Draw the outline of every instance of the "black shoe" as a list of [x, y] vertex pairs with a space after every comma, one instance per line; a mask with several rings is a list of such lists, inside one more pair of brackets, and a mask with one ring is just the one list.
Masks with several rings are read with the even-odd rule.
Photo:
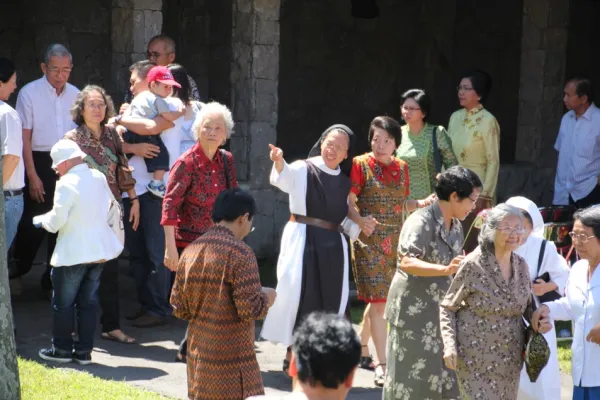
[[72, 356], [72, 360], [80, 365], [88, 365], [92, 363], [92, 361], [91, 352], [87, 353], [76, 353], [74, 352]]
[[65, 353], [58, 352], [53, 347], [49, 349], [44, 349], [40, 350], [38, 354], [40, 358], [41, 358], [47, 361], [51, 361], [61, 363], [68, 363], [74, 360], [73, 359], [72, 356]]

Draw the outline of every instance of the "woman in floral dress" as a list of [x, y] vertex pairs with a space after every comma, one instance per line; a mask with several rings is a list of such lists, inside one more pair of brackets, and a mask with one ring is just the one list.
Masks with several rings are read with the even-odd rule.
[[[496, 189], [500, 162], [499, 157], [500, 127], [495, 117], [482, 106], [491, 90], [491, 77], [485, 72], [478, 70], [465, 72], [457, 89], [459, 102], [463, 108], [453, 113], [449, 121], [448, 132], [454, 153], [458, 159], [459, 164], [474, 171], [483, 182], [483, 189], [477, 205], [476, 211], [463, 221], [463, 230], [468, 232], [478, 212], [484, 209], [489, 208], [495, 203]], [[470, 253], [477, 245], [477, 229], [466, 238], [465, 250]]]
[[385, 345], [387, 337], [387, 327], [383, 316], [388, 292], [395, 269], [396, 256], [394, 250], [397, 246], [400, 231], [406, 212], [427, 206], [433, 202], [433, 197], [423, 200], [408, 200], [409, 190], [409, 173], [407, 163], [393, 156], [394, 151], [401, 140], [401, 125], [391, 117], [381, 116], [375, 118], [370, 125], [368, 137], [372, 152], [354, 158], [350, 176], [352, 184], [350, 198], [358, 207], [361, 215], [372, 215], [379, 223], [374, 233], [369, 237], [362, 235], [352, 245], [353, 271], [359, 298], [369, 304], [365, 317], [368, 321], [363, 328], [368, 327], [376, 350], [378, 363], [375, 374], [375, 385], [383, 386], [386, 362], [385, 353]]
[[479, 237], [479, 247], [465, 258], [441, 304], [441, 327], [444, 346], [444, 360], [448, 368], [456, 370], [461, 399], [516, 400], [523, 361], [522, 353], [525, 339], [523, 317], [531, 298], [531, 287], [527, 262], [514, 252], [521, 244], [524, 227], [524, 218], [520, 209], [501, 203], [488, 212]]
[[436, 176], [440, 171], [436, 170], [434, 156], [433, 135], [435, 131], [438, 152], [440, 156], [440, 162], [444, 168], [459, 164], [452, 150], [452, 145], [445, 129], [441, 126], [435, 126], [427, 123], [431, 105], [429, 97], [422, 89], [410, 89], [402, 95], [401, 115], [406, 123], [402, 128], [402, 140], [394, 155], [408, 164], [410, 179], [410, 199], [421, 199], [430, 195], [434, 190]]
[[398, 249], [398, 266], [388, 294], [385, 316], [389, 324], [387, 359], [394, 362], [388, 365], [383, 392], [383, 400], [420, 400], [427, 399], [436, 400], [458, 398], [455, 375], [444, 366], [442, 356], [442, 342], [439, 327], [439, 304], [451, 282], [451, 275], [455, 273], [462, 258], [463, 233], [460, 221], [468, 216], [475, 206], [482, 185], [476, 174], [460, 166], [455, 166], [442, 173], [436, 181], [435, 192], [439, 200], [428, 207], [418, 210], [407, 219], [402, 229]]

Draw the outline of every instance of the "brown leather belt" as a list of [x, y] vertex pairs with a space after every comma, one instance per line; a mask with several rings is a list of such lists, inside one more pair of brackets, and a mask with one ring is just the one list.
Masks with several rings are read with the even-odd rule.
[[290, 219], [291, 222], [295, 222], [317, 227], [342, 233], [343, 229], [341, 225], [320, 219], [311, 217], [303, 216], [295, 214], [291, 214]]

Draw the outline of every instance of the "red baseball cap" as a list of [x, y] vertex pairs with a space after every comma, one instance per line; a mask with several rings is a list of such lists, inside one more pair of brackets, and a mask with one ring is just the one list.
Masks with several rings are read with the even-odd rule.
[[174, 86], [181, 89], [181, 86], [174, 78], [171, 72], [167, 67], [161, 66], [155, 66], [149, 71], [147, 76], [148, 82], [159, 82], [168, 85]]

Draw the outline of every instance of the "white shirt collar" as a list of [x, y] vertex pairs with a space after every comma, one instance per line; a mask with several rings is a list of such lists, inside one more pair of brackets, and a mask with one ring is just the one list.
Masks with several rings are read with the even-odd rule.
[[57, 94], [56, 89], [56, 88], [52, 86], [48, 80], [46, 75], [44, 75], [42, 79], [47, 89], [48, 90], [52, 92], [55, 96], [60, 96], [66, 93], [67, 89], [68, 81], [63, 88], [63, 89], [60, 94]]
[[339, 175], [341, 171], [339, 165], [336, 169], [332, 169], [326, 166], [326, 165], [321, 155], [307, 159], [309, 160], [316, 166], [324, 172], [325, 172], [331, 175]]

